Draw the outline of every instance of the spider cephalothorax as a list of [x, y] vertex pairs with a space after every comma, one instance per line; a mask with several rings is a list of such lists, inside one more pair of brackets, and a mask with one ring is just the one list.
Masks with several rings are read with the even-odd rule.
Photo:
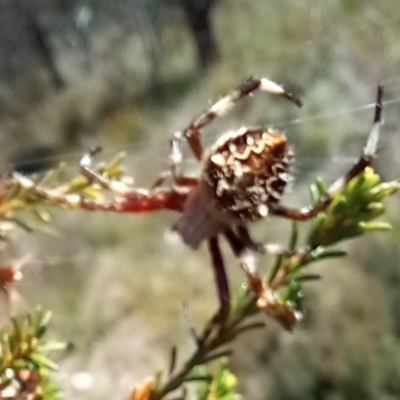
[[[163, 173], [150, 189], [135, 189], [113, 181], [91, 169], [92, 153], [86, 154], [81, 161], [82, 174], [112, 192], [115, 197], [110, 203], [99, 202], [86, 198], [64, 196], [36, 187], [36, 191], [41, 195], [67, 205], [88, 209], [130, 213], [142, 213], [163, 210], [180, 211], [181, 216], [173, 227], [190, 247], [197, 248], [203, 241], [207, 241], [216, 278], [222, 315], [226, 315], [230, 305], [229, 289], [223, 260], [219, 245], [219, 237], [223, 235], [246, 273], [250, 287], [259, 299], [259, 306], [272, 309], [280, 304], [258, 275], [252, 251], [271, 251], [285, 255], [289, 253], [276, 246], [258, 244], [251, 239], [248, 229], [248, 225], [269, 215], [302, 221], [311, 219], [327, 208], [336, 194], [353, 178], [371, 164], [376, 152], [382, 115], [383, 86], [378, 87], [373, 127], [360, 157], [344, 176], [335, 181], [315, 204], [298, 209], [286, 207], [280, 200], [290, 175], [289, 169], [293, 154], [284, 135], [278, 130], [260, 127], [244, 128], [223, 134], [209, 149], [204, 150], [200, 140], [200, 130], [216, 118], [230, 111], [237, 102], [258, 89], [285, 98], [298, 106], [302, 105], [300, 100], [275, 83], [265, 78], [255, 79], [251, 78], [198, 116], [182, 131], [176, 132], [171, 141], [170, 161], [171, 169], [167, 174]], [[182, 143], [186, 140], [194, 156], [201, 164], [201, 172], [198, 178], [187, 177], [182, 172]], [[166, 174], [172, 179], [172, 186], [164, 186]]]

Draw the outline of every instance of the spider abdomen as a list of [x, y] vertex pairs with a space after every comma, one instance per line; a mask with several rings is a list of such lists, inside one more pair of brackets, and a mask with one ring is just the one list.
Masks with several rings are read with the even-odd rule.
[[256, 221], [267, 216], [270, 204], [279, 202], [289, 179], [289, 169], [293, 154], [284, 135], [279, 130], [256, 128], [242, 128], [236, 131], [226, 133], [212, 146], [203, 159], [203, 166], [202, 181], [212, 200], [215, 208], [239, 222]]

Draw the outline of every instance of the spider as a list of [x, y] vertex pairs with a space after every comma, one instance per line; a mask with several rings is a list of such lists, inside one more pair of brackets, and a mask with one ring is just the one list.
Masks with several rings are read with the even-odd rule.
[[[182, 213], [172, 228], [190, 248], [197, 249], [202, 242], [207, 241], [216, 280], [221, 314], [225, 315], [229, 312], [230, 302], [229, 288], [219, 242], [221, 235], [225, 238], [246, 274], [249, 285], [258, 298], [258, 306], [267, 308], [274, 300], [273, 294], [264, 284], [257, 271], [253, 252], [269, 252], [288, 256], [289, 252], [275, 245], [263, 245], [252, 240], [249, 231], [251, 223], [264, 219], [269, 215], [300, 221], [312, 219], [327, 208], [335, 195], [354, 177], [361, 173], [375, 158], [382, 115], [383, 86], [378, 87], [373, 125], [360, 158], [344, 175], [334, 182], [316, 204], [298, 209], [287, 207], [280, 201], [290, 176], [290, 168], [294, 154], [284, 134], [277, 129], [258, 127], [244, 127], [225, 133], [208, 149], [204, 149], [200, 140], [201, 129], [218, 117], [228, 113], [238, 101], [258, 90], [282, 97], [299, 107], [303, 104], [296, 96], [285, 91], [281, 86], [266, 78], [250, 78], [229, 94], [218, 101], [198, 116], [183, 130], [174, 133], [170, 143], [170, 170], [162, 173], [150, 189], [137, 189], [126, 186], [122, 183], [108, 178], [91, 168], [95, 150], [85, 154], [81, 160], [81, 170], [83, 175], [110, 191], [114, 196], [112, 201], [104, 203], [81, 197], [75, 200], [77, 207], [93, 210], [112, 211], [122, 213], [146, 213], [163, 210], [170, 210]], [[182, 170], [182, 145], [185, 139], [201, 167], [200, 175], [196, 178], [186, 176]], [[58, 202], [66, 202], [66, 198], [39, 188], [35, 189], [47, 198], [53, 197]], [[165, 186], [166, 177], [172, 178], [172, 186]], [[70, 197], [69, 206], [74, 201]]]

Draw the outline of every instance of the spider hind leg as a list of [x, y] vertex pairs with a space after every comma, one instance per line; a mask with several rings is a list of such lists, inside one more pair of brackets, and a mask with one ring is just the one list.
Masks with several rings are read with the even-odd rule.
[[230, 308], [230, 293], [227, 275], [218, 240], [218, 236], [213, 236], [208, 242], [212, 260], [212, 264], [214, 272], [217, 288], [219, 300], [219, 310], [216, 315], [223, 321], [226, 319], [229, 314]]

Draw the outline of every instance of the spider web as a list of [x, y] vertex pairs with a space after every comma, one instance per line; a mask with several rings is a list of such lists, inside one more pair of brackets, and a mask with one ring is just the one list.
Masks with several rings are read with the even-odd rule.
[[[139, 143], [129, 143], [123, 146], [116, 146], [109, 143], [103, 150], [99, 158], [106, 160], [121, 152], [126, 153], [128, 159], [134, 175], [145, 169], [156, 174], [168, 168], [168, 141], [173, 132], [169, 131], [163, 138], [144, 137]], [[266, 125], [288, 132], [295, 127], [305, 124], [312, 124], [321, 121], [334, 121], [339, 118], [365, 120], [366, 127], [372, 120], [372, 116], [375, 103], [371, 102], [352, 107], [341, 107], [340, 102], [327, 105], [327, 111], [318, 113], [307, 112], [307, 104], [300, 117], [289, 120], [276, 120]], [[318, 155], [314, 156], [310, 155], [302, 156], [297, 159], [295, 164], [294, 175], [299, 176], [310, 170], [313, 165], [322, 165], [327, 162], [330, 169], [338, 168], [343, 170], [358, 158], [358, 153], [344, 155], [339, 153], [324, 156]], [[400, 74], [380, 82], [390, 89], [391, 98], [384, 99], [384, 113], [385, 123], [397, 118], [400, 101], [400, 97], [394, 96], [400, 93]], [[72, 173], [77, 169], [77, 165], [82, 154], [80, 151], [73, 151], [54, 156], [34, 158], [25, 161], [25, 165], [36, 164], [41, 161], [48, 161], [54, 164], [64, 161], [68, 163], [67, 169]], [[184, 163], [190, 174], [195, 175], [198, 168], [198, 164], [186, 147]], [[379, 157], [384, 157], [387, 150], [386, 145], [386, 136], [396, 134], [396, 132], [386, 132], [390, 128], [384, 125], [382, 129]], [[220, 133], [209, 133], [205, 131], [202, 135], [202, 139], [206, 146], [214, 142]], [[358, 135], [357, 140], [362, 147], [369, 131], [365, 131], [362, 136]], [[372, 99], [377, 85], [370, 85], [366, 87]], [[347, 90], [336, 94], [336, 98], [345, 98], [351, 91]], [[328, 179], [337, 175], [337, 169], [332, 174], [323, 176]], [[127, 174], [131, 174], [128, 167]], [[43, 171], [48, 172], [51, 168]], [[229, 115], [224, 118], [229, 119]], [[159, 171], [154, 170], [159, 167]]]
[[[393, 42], [391, 51], [395, 51], [399, 36], [394, 34], [394, 27], [399, 24], [399, 11], [393, 10], [383, 15], [376, 12], [377, 8], [385, 3], [371, 5], [371, 12], [368, 19], [360, 18], [351, 24], [341, 20], [336, 27], [318, 26], [318, 35], [312, 36], [302, 50], [306, 55], [297, 67], [299, 74], [284, 74], [277, 76], [269, 71], [275, 58], [281, 60], [284, 56], [298, 50], [289, 41], [288, 46], [274, 45], [263, 37], [263, 32], [241, 30], [242, 41], [236, 45], [240, 54], [241, 49], [249, 44], [257, 46], [256, 52], [269, 55], [264, 58], [252, 55], [253, 59], [247, 60], [242, 57], [237, 57], [237, 76], [224, 88], [234, 87], [249, 75], [260, 76], [267, 74], [270, 79], [278, 79], [280, 83], [287, 83], [281, 76], [292, 76], [292, 83], [296, 81], [296, 89], [301, 89], [305, 105], [302, 110], [291, 110], [289, 118], [283, 116], [268, 118], [270, 114], [268, 107], [276, 101], [269, 96], [259, 95], [249, 101], [249, 109], [256, 107], [262, 108], [266, 114], [265, 124], [284, 130], [294, 146], [297, 156], [293, 172], [295, 180], [293, 191], [303, 188], [317, 176], [321, 176], [326, 182], [331, 182], [340, 175], [358, 157], [372, 123], [376, 84], [381, 83], [385, 84], [384, 113], [385, 123], [381, 131], [380, 146], [376, 165], [384, 172], [385, 178], [400, 178], [400, 163], [398, 155], [400, 150], [400, 72], [399, 65], [385, 65], [382, 74], [370, 74], [370, 85], [351, 77], [343, 80], [338, 90], [330, 90], [316, 109], [310, 104], [308, 94], [314, 88], [302, 87], [301, 77], [305, 69], [316, 68], [312, 65], [314, 47], [324, 42], [329, 46], [335, 47], [335, 43], [329, 42], [333, 32], [327, 33], [327, 29], [335, 29], [337, 40], [346, 42], [346, 37], [362, 35], [367, 31], [375, 31], [377, 40], [381, 40], [383, 45]], [[205, 106], [218, 99], [218, 95], [225, 95], [226, 89], [217, 94], [209, 93], [195, 103], [201, 107], [189, 112], [181, 112], [181, 104], [169, 112], [182, 117], [171, 117], [166, 129], [143, 137], [134, 143], [119, 145], [107, 142], [98, 160], [109, 160], [121, 151], [127, 153], [126, 166], [126, 173], [133, 176], [139, 186], [145, 185], [161, 171], [168, 168], [168, 141], [174, 129], [182, 129]], [[108, 250], [102, 252], [89, 246], [69, 247], [75, 251], [60, 251], [58, 256], [51, 256], [34, 252], [27, 255], [27, 264], [34, 266], [36, 271], [42, 267], [50, 276], [52, 268], [46, 267], [60, 267], [69, 274], [75, 275], [70, 266], [79, 265], [86, 270], [106, 270], [117, 269], [121, 261], [119, 247], [115, 245], [111, 236], [111, 243], [107, 241]], [[266, 32], [272, 25], [274, 33], [280, 30], [285, 34], [282, 20], [274, 20], [269, 13], [269, 7], [281, 7], [282, 16], [289, 11], [296, 19], [296, 9], [300, 10], [306, 4], [310, 17], [325, 17], [334, 13], [339, 4], [344, 4], [349, 7], [360, 2], [339, 2], [332, 0], [321, 1], [307, 0], [300, 5], [300, 2], [253, 0], [247, 2], [233, 0], [224, 2], [224, 7], [232, 7], [240, 23], [248, 19], [248, 25], [252, 25], [252, 9], [263, 14]], [[205, 130], [203, 138], [206, 144], [210, 144], [226, 129], [234, 129], [244, 125], [251, 125], [254, 121], [249, 114], [242, 122], [242, 113], [240, 108]], [[329, 125], [332, 130], [323, 129], [333, 136], [328, 138], [326, 144], [327, 152], [319, 152], [304, 148], [312, 141], [302, 142], [303, 134], [321, 124]], [[51, 161], [53, 165], [64, 160], [68, 163], [67, 171], [73, 175], [77, 173], [79, 159], [83, 153], [77, 150], [52, 157], [30, 159], [26, 162], [36, 164], [40, 161]], [[82, 220], [71, 212], [65, 219], [78, 219], [72, 230], [69, 225], [65, 231], [56, 234], [62, 236], [60, 242], [73, 242], [75, 238], [68, 235], [82, 228]], [[171, 242], [153, 234], [151, 239], [154, 243], [154, 252], [164, 241], [163, 257], [167, 257], [172, 251]], [[196, 175], [199, 165], [193, 158], [189, 151], [185, 147], [185, 168], [188, 173]], [[389, 47], [382, 46], [383, 50], [379, 54], [363, 49], [367, 52], [372, 64], [380, 58], [390, 51]], [[129, 257], [121, 258], [134, 270], [142, 260], [130, 252]], [[191, 267], [181, 268], [186, 262], [186, 256], [190, 253], [184, 253], [178, 266], [181, 270], [182, 275], [187, 274]], [[192, 281], [203, 281], [203, 270], [198, 271], [193, 268], [194, 274]], [[193, 301], [196, 293], [189, 284], [186, 300]], [[232, 32], [239, 29], [242, 25], [227, 20], [226, 25], [231, 25]], [[129, 381], [133, 383], [136, 370], [127, 368], [129, 375]], [[142, 217], [131, 216], [130, 220], [135, 227], [142, 228], [136, 221]], [[204, 256], [203, 263], [210, 275], [209, 260]], [[290, 106], [277, 101], [277, 108], [290, 108]], [[342, 58], [345, 63], [353, 55], [343, 54]], [[115, 387], [113, 383], [110, 398], [115, 398]], [[98, 302], [101, 312], [113, 306], [101, 307], [102, 303]], [[102, 216], [109, 221], [115, 220], [112, 215]], [[114, 276], [110, 273], [110, 281], [109, 288], [115, 286], [111, 280]], [[110, 228], [111, 235], [117, 230], [115, 226]], [[392, 55], [391, 63], [396, 64], [396, 58]], [[357, 88], [342, 89], [357, 84]], [[101, 397], [107, 397], [108, 387]], [[315, 82], [320, 81], [320, 76], [315, 76]], [[385, 258], [380, 268], [385, 269]], [[161, 259], [154, 255], [155, 263]], [[240, 270], [234, 266], [230, 272]], [[219, 20], [223, 18], [220, 14], [215, 15]], [[349, 139], [349, 144], [343, 140], [343, 137]], [[94, 216], [86, 215], [87, 221]], [[129, 238], [132, 242], [136, 240], [134, 236]], [[395, 71], [394, 75], [384, 71]], [[146, 221], [151, 227], [150, 217]], [[262, 381], [266, 378], [264, 369]], [[375, 81], [372, 76], [380, 76]], [[102, 297], [103, 291], [97, 289]], [[240, 66], [247, 61], [246, 67]], [[165, 232], [169, 228], [165, 223]], [[368, 48], [369, 42], [363, 44]], [[103, 389], [106, 384], [98, 386]], [[151, 275], [147, 269], [146, 275]], [[251, 381], [256, 381], [253, 375]], [[48, 279], [45, 284], [53, 280]]]

